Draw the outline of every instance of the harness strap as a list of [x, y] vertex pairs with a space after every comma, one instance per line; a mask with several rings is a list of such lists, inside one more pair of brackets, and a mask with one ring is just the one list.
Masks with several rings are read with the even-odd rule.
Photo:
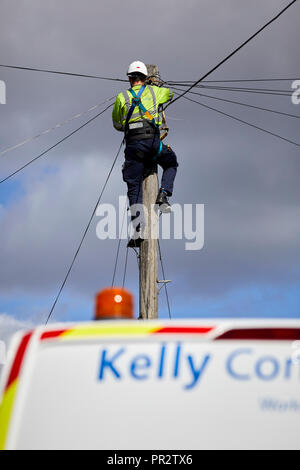
[[128, 129], [128, 125], [134, 110], [137, 105], [141, 111], [146, 117], [148, 119], [156, 126], [155, 118], [154, 118], [141, 102], [141, 96], [144, 91], [146, 87], [144, 84], [136, 95], [135, 91], [132, 88], [128, 90], [131, 94], [133, 98], [132, 100], [132, 104], [128, 112], [126, 119], [125, 128], [125, 133]]
[[153, 158], [154, 161], [158, 158], [162, 151], [163, 145], [161, 141], [160, 140], [160, 144], [159, 149], [157, 153]]
[[[129, 90], [133, 97], [134, 108], [136, 106], [140, 107], [139, 108], [142, 112], [151, 122], [155, 123], [155, 119], [149, 112], [142, 103], [140, 98], [141, 94], [136, 95], [135, 91], [131, 89]], [[145, 85], [144, 88], [145, 90]], [[140, 89], [139, 91], [141, 91]]]
[[145, 89], [145, 85], [143, 85], [140, 89], [137, 95], [136, 94], [132, 89], [129, 90], [133, 96], [133, 100], [130, 108], [127, 114], [125, 126], [125, 134], [128, 130], [128, 125], [134, 110], [137, 105], [139, 105], [140, 99], [140, 97]]

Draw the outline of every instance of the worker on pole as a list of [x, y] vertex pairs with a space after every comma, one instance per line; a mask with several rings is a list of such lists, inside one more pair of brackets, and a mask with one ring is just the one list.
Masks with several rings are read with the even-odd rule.
[[[171, 212], [171, 207], [167, 198], [173, 194], [173, 187], [178, 165], [176, 155], [169, 146], [161, 143], [159, 126], [162, 124], [159, 112], [159, 107], [173, 99], [173, 92], [166, 88], [145, 84], [148, 74], [146, 65], [142, 62], [136, 61], [129, 65], [127, 74], [131, 88], [125, 92], [119, 94], [114, 105], [112, 117], [115, 129], [125, 133], [125, 162], [123, 166], [123, 179], [127, 184], [130, 207], [136, 204], [142, 204], [143, 200], [142, 189], [143, 178], [146, 168], [156, 163], [162, 167], [163, 171], [161, 185], [156, 202], [162, 212]], [[131, 238], [128, 247], [139, 247], [143, 238], [139, 236]], [[136, 232], [140, 231], [140, 226], [135, 226]]]

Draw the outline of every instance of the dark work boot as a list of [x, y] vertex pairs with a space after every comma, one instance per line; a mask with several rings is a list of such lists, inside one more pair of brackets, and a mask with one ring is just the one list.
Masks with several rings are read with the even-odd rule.
[[[127, 245], [128, 248], [140, 248], [141, 243], [144, 239], [139, 235], [138, 237], [132, 238], [129, 241]], [[136, 235], [140, 233], [141, 229], [140, 225], [139, 223], [135, 229], [135, 233]]]
[[139, 237], [140, 238], [134, 239], [130, 239], [127, 245], [128, 248], [140, 248], [142, 241], [144, 241], [144, 239], [143, 239]]
[[156, 204], [158, 205], [161, 212], [164, 213], [170, 213], [171, 211], [171, 206], [169, 203], [166, 191], [164, 189], [160, 189], [159, 193], [156, 200]]

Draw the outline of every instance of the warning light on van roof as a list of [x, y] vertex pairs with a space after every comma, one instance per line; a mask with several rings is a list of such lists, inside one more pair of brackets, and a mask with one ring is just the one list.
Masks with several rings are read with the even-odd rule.
[[123, 288], [116, 287], [114, 288], [108, 288], [104, 289], [98, 293], [96, 297], [95, 320], [112, 319], [118, 319], [122, 318], [127, 319], [134, 319], [134, 301], [133, 296], [130, 292]]

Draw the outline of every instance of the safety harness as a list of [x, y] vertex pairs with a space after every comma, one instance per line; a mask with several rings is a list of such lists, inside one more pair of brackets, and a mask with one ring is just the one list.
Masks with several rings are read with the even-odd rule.
[[[129, 128], [129, 122], [136, 106], [138, 106], [140, 110], [143, 114], [150, 122], [153, 126], [156, 131], [159, 132], [159, 128], [155, 121], [155, 119], [145, 107], [142, 103], [141, 100], [141, 96], [147, 86], [144, 85], [143, 84], [137, 94], [135, 92], [132, 88], [128, 90], [131, 93], [132, 97], [132, 104], [129, 110], [126, 118], [125, 129], [125, 137], [128, 132]], [[160, 146], [158, 151], [156, 155], [155, 155], [153, 159], [155, 160], [160, 154], [162, 150], [162, 142], [160, 142]]]
[[132, 99], [132, 104], [127, 115], [126, 122], [126, 124], [129, 123], [135, 107], [138, 106], [141, 111], [150, 121], [151, 122], [156, 126], [155, 118], [154, 118], [141, 102], [141, 96], [147, 86], [143, 85], [138, 92], [138, 94], [136, 94], [134, 90], [131, 87], [129, 90], [133, 98]]

